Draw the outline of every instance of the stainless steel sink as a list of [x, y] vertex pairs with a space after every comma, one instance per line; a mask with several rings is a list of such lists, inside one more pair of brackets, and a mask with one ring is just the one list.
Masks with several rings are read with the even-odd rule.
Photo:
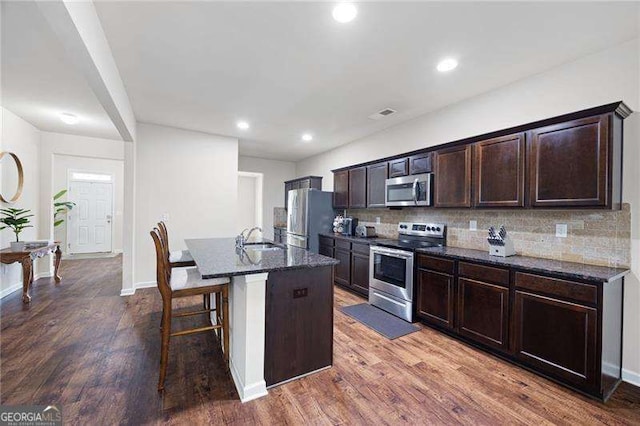
[[256, 243], [245, 243], [245, 247], [243, 247], [247, 250], [260, 251], [271, 251], [282, 250], [285, 248], [284, 247], [276, 245], [272, 243], [264, 242], [258, 242]]

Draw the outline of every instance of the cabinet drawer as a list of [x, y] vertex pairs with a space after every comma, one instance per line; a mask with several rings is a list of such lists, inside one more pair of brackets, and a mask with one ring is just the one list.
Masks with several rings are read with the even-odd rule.
[[590, 304], [597, 304], [598, 290], [596, 286], [592, 285], [541, 276], [519, 272], [515, 274], [515, 286], [535, 292], [541, 292]]
[[334, 238], [323, 236], [319, 236], [319, 244], [322, 245], [332, 247], [334, 246]]
[[335, 247], [338, 248], [346, 250], [350, 250], [351, 248], [351, 244], [349, 241], [338, 239], [336, 239], [335, 242]]
[[431, 256], [419, 255], [418, 258], [418, 265], [420, 268], [424, 268], [442, 272], [450, 274], [454, 274], [454, 261]]
[[369, 248], [370, 248], [369, 244], [361, 243], [352, 243], [352, 250], [354, 253], [358, 253], [369, 256]]
[[509, 271], [505, 269], [463, 262], [459, 262], [458, 269], [459, 275], [481, 281], [508, 286], [509, 284]]

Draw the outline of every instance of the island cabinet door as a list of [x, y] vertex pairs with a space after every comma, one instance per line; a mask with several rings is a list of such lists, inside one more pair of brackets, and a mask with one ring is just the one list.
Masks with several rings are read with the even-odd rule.
[[331, 282], [331, 267], [319, 267], [317, 268], [269, 272], [266, 288], [265, 331], [265, 379], [267, 386], [273, 385], [328, 366], [332, 365], [333, 323], [333, 286]]
[[454, 325], [454, 276], [447, 274], [429, 270], [419, 269], [417, 275], [417, 316], [427, 322], [447, 328], [452, 329]]
[[464, 278], [458, 278], [458, 332], [468, 338], [506, 352], [508, 348], [509, 289], [504, 287], [480, 281]]
[[597, 352], [597, 312], [594, 308], [520, 290], [515, 290], [514, 327], [515, 355], [522, 361], [539, 370], [550, 374], [582, 388], [595, 390], [598, 381]]
[[351, 263], [351, 254], [349, 250], [339, 248], [335, 248], [335, 253], [334, 258], [341, 262], [335, 266], [334, 273], [334, 281], [338, 284], [349, 287], [350, 286], [351, 274], [350, 261]]
[[589, 206], [600, 207], [608, 205], [610, 198], [608, 191], [610, 171], [609, 154], [610, 150], [609, 129], [609, 116], [603, 115], [568, 122], [532, 130], [529, 146], [530, 200], [533, 207]]

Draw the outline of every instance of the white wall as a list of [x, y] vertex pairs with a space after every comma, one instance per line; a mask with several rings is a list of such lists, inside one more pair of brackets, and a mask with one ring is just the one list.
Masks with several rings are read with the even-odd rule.
[[[622, 100], [636, 112], [640, 107], [639, 61], [640, 47], [637, 39], [578, 60], [422, 116], [319, 155], [296, 163], [296, 175], [323, 175], [323, 188], [331, 191], [333, 187], [332, 169], [448, 142], [550, 117]], [[640, 311], [636, 306], [640, 298], [640, 202], [640, 195], [636, 183], [640, 181], [640, 150], [638, 146], [640, 134], [640, 119], [637, 112], [625, 120], [624, 179], [623, 200], [631, 204], [632, 218], [632, 272], [625, 281], [623, 378], [640, 385]]]
[[[96, 158], [90, 158], [78, 156], [54, 154], [53, 172], [54, 176], [53, 181], [54, 194], [63, 189], [68, 189], [68, 174], [70, 170], [75, 171], [84, 171], [108, 174], [113, 175], [113, 211], [114, 213], [112, 223], [112, 251], [117, 252], [122, 252], [123, 246], [123, 212], [124, 166], [123, 160], [116, 160]], [[63, 252], [67, 253], [67, 222], [65, 216], [58, 216], [66, 221], [54, 229], [54, 238], [62, 243]], [[68, 193], [59, 200], [69, 200]]]
[[[10, 207], [30, 209], [35, 216], [31, 218], [32, 228], [25, 229], [20, 235], [20, 241], [35, 240], [43, 237], [39, 232], [39, 176], [40, 132], [33, 126], [6, 109], [0, 108], [2, 118], [0, 122], [0, 151], [14, 152], [19, 158], [22, 164], [24, 172], [24, 189], [21, 197], [14, 205], [0, 203], [1, 209]], [[0, 297], [22, 286], [22, 277], [21, 266], [17, 263], [0, 266]], [[10, 242], [15, 241], [15, 235], [9, 228], [0, 232], [0, 248], [8, 247]], [[0, 187], [7, 198], [13, 196], [14, 189], [11, 181], [4, 175]], [[42, 273], [42, 262], [37, 260], [35, 273]]]
[[292, 162], [273, 160], [244, 156], [240, 156], [238, 167], [240, 171], [261, 173], [264, 175], [263, 186], [263, 234], [264, 238], [273, 239], [273, 207], [284, 207], [284, 181], [296, 178], [295, 168], [295, 164]]
[[184, 239], [204, 237], [235, 237], [238, 164], [238, 139], [149, 124], [138, 123], [135, 147], [136, 176], [135, 201], [135, 247], [134, 280], [137, 286], [143, 286], [155, 281], [155, 253], [153, 243], [149, 233], [166, 214], [171, 250], [186, 249]]

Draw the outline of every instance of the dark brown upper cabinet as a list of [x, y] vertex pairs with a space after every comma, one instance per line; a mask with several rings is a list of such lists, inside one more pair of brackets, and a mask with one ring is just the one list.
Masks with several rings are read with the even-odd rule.
[[432, 152], [414, 155], [409, 157], [409, 174], [412, 175], [428, 173], [432, 172]]
[[348, 171], [348, 177], [349, 181], [348, 186], [348, 192], [349, 208], [367, 208], [367, 201], [366, 197], [367, 193], [367, 167], [357, 167]]
[[322, 177], [318, 176], [307, 176], [305, 177], [297, 178], [289, 181], [285, 181], [285, 203], [284, 208], [287, 209], [288, 207], [288, 191], [294, 189], [308, 189], [306, 188], [322, 190]]
[[349, 171], [347, 170], [340, 171], [334, 172], [334, 186], [333, 203], [333, 207], [336, 208], [345, 209], [349, 207]]
[[434, 204], [435, 207], [471, 207], [471, 165], [472, 149], [471, 145], [463, 145], [455, 147], [440, 150], [435, 153], [434, 184], [435, 189]]
[[386, 190], [385, 186], [388, 173], [388, 162], [384, 162], [367, 166], [367, 207], [371, 208], [380, 207], [385, 207], [385, 200]]
[[532, 207], [574, 207], [579, 206], [604, 207], [610, 204], [611, 196], [608, 192], [608, 186], [611, 174], [610, 163], [609, 114], [570, 121], [532, 130], [529, 148], [530, 198]]
[[409, 160], [408, 156], [403, 158], [395, 159], [388, 161], [388, 177], [391, 178], [405, 176], [409, 175]]
[[474, 144], [473, 161], [473, 179], [474, 207], [525, 207], [525, 133], [514, 134], [491, 139]]

